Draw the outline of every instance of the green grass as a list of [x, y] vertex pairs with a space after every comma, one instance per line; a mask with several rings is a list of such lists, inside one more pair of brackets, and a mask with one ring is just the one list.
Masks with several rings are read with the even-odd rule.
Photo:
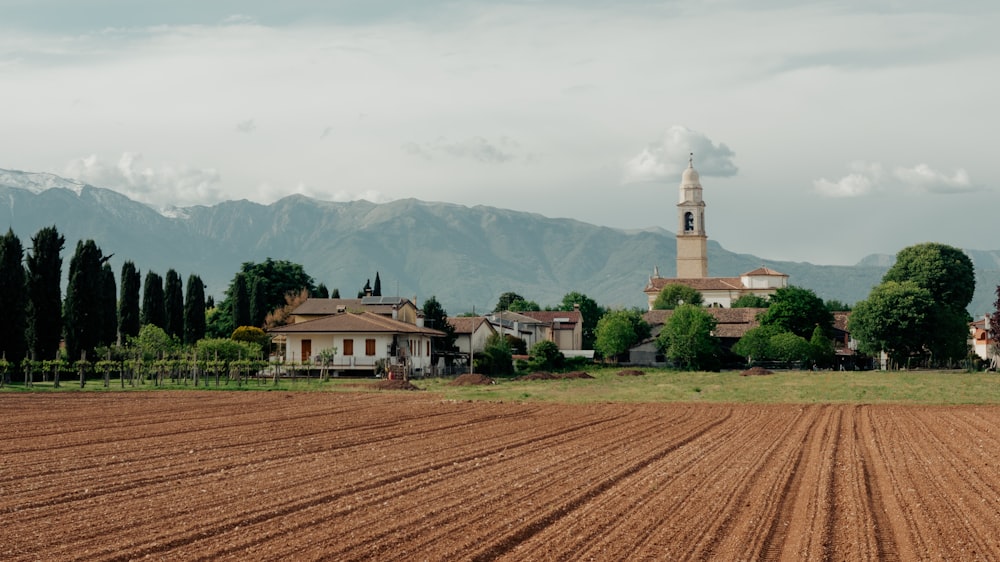
[[781, 371], [771, 375], [745, 377], [734, 371], [718, 373], [647, 370], [645, 376], [618, 377], [616, 368], [587, 371], [596, 379], [524, 381], [500, 380], [497, 385], [470, 387], [450, 387], [448, 378], [415, 381], [416, 385], [452, 399], [555, 402], [570, 403], [613, 402], [828, 403], [971, 404], [1000, 404], [1000, 376], [994, 373], [969, 373], [962, 371], [879, 372], [839, 372]]
[[[595, 379], [580, 379], [521, 381], [498, 379], [497, 384], [481, 386], [451, 386], [447, 377], [411, 381], [418, 387], [445, 399], [526, 402], [590, 403], [605, 402], [845, 403], [854, 404], [884, 403], [907, 404], [1000, 404], [1000, 375], [993, 373], [968, 373], [963, 371], [857, 372], [839, 372], [781, 371], [771, 375], [744, 377], [733, 371], [719, 373], [646, 370], [646, 376], [617, 376], [618, 369], [605, 368], [587, 370]], [[335, 379], [325, 382], [314, 380], [281, 380], [276, 386], [269, 380], [260, 385], [255, 381], [238, 386], [234, 383], [215, 385], [213, 379], [208, 386], [198, 385], [198, 390], [287, 391], [341, 392], [373, 391], [371, 379]], [[30, 389], [21, 384], [4, 385], [0, 393], [35, 392], [81, 392], [78, 380], [63, 380], [61, 388], [54, 389], [51, 382], [37, 383]], [[124, 391], [138, 391], [194, 389], [193, 385], [165, 384], [159, 387], [148, 382], [132, 386], [126, 385]], [[115, 380], [105, 389], [101, 380], [88, 380], [85, 392], [122, 392], [121, 384]]]

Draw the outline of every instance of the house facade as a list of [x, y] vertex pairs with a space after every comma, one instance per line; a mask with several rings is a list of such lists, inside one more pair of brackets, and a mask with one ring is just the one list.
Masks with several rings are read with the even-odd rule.
[[497, 332], [487, 319], [481, 316], [472, 317], [449, 317], [448, 321], [453, 328], [456, 336], [455, 344], [459, 352], [467, 356], [470, 352], [479, 353], [484, 350], [489, 337]]
[[998, 342], [994, 339], [990, 337], [991, 325], [990, 316], [986, 315], [970, 323], [970, 346], [976, 355], [986, 363], [991, 368], [995, 368], [1000, 367], [1000, 355], [997, 348]]
[[355, 374], [374, 374], [379, 360], [385, 360], [387, 365], [399, 367], [409, 375], [426, 374], [431, 366], [432, 338], [443, 336], [443, 332], [385, 317], [372, 312], [345, 312], [339, 313], [294, 323], [271, 329], [270, 334], [285, 338], [283, 361], [292, 364], [316, 363], [316, 356], [325, 351], [332, 351], [332, 361], [325, 365], [332, 370], [349, 372]]

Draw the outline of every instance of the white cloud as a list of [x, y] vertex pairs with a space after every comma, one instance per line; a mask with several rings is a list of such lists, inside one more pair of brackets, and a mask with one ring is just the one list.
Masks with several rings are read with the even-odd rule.
[[625, 163], [623, 183], [655, 182], [666, 180], [678, 180], [693, 152], [694, 164], [700, 175], [711, 176], [733, 176], [739, 170], [733, 161], [735, 153], [723, 143], [715, 143], [705, 135], [682, 126], [676, 125], [667, 129], [662, 139], [649, 144], [638, 154]]
[[244, 121], [239, 122], [236, 126], [236, 131], [249, 134], [256, 130], [256, 125], [254, 119], [249, 119]]
[[926, 164], [921, 163], [912, 168], [895, 168], [893, 176], [905, 185], [917, 190], [932, 193], [962, 193], [982, 190], [982, 186], [977, 186], [972, 183], [968, 173], [963, 169], [956, 170], [954, 174], [950, 176], [932, 169]]
[[162, 165], [157, 169], [142, 165], [142, 154], [125, 152], [115, 164], [110, 164], [93, 155], [73, 160], [66, 167], [65, 172], [68, 176], [96, 186], [113, 189], [133, 199], [157, 207], [211, 204], [228, 198], [220, 187], [220, 175], [215, 169], [195, 169], [185, 166]]
[[445, 154], [454, 158], [475, 160], [480, 162], [497, 164], [508, 162], [517, 158], [518, 143], [507, 137], [501, 137], [495, 141], [491, 141], [481, 136], [477, 136], [461, 140], [453, 141], [443, 138], [439, 138], [432, 141], [423, 143], [409, 142], [403, 144], [402, 149], [409, 154], [431, 161], [437, 155]]
[[853, 172], [836, 181], [832, 181], [822, 178], [813, 182], [814, 188], [820, 195], [836, 198], [847, 198], [864, 196], [877, 191], [886, 191], [920, 193], [962, 193], [981, 191], [984, 187], [973, 184], [967, 172], [963, 169], [958, 169], [951, 175], [936, 171], [926, 164], [922, 163], [910, 168], [895, 167], [890, 175], [885, 172], [882, 164], [859, 161], [851, 164]]

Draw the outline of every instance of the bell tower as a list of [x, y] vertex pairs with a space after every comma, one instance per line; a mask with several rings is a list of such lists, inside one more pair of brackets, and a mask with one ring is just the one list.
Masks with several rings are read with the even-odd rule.
[[680, 188], [680, 201], [677, 206], [679, 222], [677, 233], [676, 262], [676, 277], [680, 279], [708, 278], [707, 252], [707, 239], [704, 216], [705, 204], [702, 198], [702, 189], [698, 173], [693, 167], [693, 152], [689, 159], [689, 166], [683, 173]]

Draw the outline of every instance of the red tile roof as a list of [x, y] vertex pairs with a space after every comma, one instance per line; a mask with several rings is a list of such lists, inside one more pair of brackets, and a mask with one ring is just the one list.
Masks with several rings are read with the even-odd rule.
[[392, 319], [370, 312], [346, 312], [340, 314], [336, 314], [271, 329], [270, 333], [393, 333], [422, 334], [430, 336], [444, 336], [443, 332]]
[[470, 334], [476, 329], [485, 323], [489, 326], [487, 319], [481, 316], [475, 316], [473, 317], [449, 317], [448, 321], [452, 326], [456, 334]]

